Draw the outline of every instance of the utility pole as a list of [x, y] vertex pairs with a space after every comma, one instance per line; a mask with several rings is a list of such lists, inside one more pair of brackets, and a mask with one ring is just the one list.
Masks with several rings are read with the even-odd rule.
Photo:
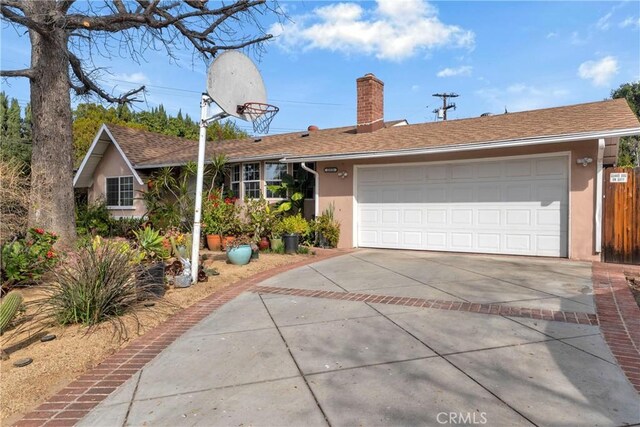
[[433, 110], [433, 112], [438, 114], [438, 118], [447, 121], [447, 110], [452, 109], [450, 108], [456, 109], [456, 103], [447, 103], [447, 99], [458, 97], [459, 95], [455, 93], [437, 93], [432, 95], [432, 96], [441, 98], [443, 102], [442, 108]]

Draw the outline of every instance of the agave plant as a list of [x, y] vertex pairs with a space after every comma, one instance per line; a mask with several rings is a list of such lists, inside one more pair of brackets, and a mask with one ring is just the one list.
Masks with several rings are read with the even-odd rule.
[[166, 243], [164, 238], [159, 231], [154, 230], [148, 226], [143, 229], [138, 231], [133, 231], [137, 241], [138, 248], [142, 255], [143, 261], [152, 262], [164, 259], [168, 257], [167, 243]]

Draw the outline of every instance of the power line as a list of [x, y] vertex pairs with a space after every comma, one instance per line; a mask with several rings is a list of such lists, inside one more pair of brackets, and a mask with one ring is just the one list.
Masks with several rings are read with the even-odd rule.
[[[277, 99], [273, 98], [272, 101], [296, 104], [311, 105], [334, 106], [343, 106], [346, 104], [333, 103], [317, 102], [307, 101], [291, 100]], [[185, 92], [197, 94], [201, 94], [201, 91], [192, 90], [181, 88], [149, 84], [144, 84], [145, 87], [167, 90], [175, 91], [180, 92]], [[111, 78], [107, 80], [117, 82], [126, 83], [132, 85], [142, 85], [142, 83], [133, 82], [119, 79], [113, 79]], [[109, 83], [104, 79], [100, 79], [107, 83]]]

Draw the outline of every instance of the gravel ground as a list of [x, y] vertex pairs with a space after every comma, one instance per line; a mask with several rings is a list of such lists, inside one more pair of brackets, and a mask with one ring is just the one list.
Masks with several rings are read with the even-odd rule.
[[[25, 413], [34, 408], [88, 370], [100, 363], [103, 359], [129, 344], [132, 340], [164, 321], [172, 314], [219, 290], [255, 274], [280, 265], [294, 263], [309, 256], [305, 255], [260, 254], [260, 259], [245, 266], [227, 265], [225, 253], [205, 252], [211, 258], [205, 262], [205, 267], [214, 267], [220, 272], [219, 276], [209, 277], [207, 281], [185, 289], [168, 289], [164, 299], [169, 304], [140, 311], [138, 315], [143, 326], [141, 330], [136, 330], [136, 322], [130, 318], [124, 320], [128, 327], [128, 338], [118, 339], [109, 325], [101, 325], [88, 335], [86, 329], [76, 326], [51, 328], [45, 332], [57, 335], [57, 339], [43, 344], [37, 337], [13, 337], [9, 334], [5, 335], [2, 346], [10, 355], [10, 360], [0, 362], [0, 424], [8, 425], [20, 418]], [[34, 362], [25, 367], [17, 368], [12, 365], [13, 362], [26, 357], [32, 358]], [[26, 301], [38, 297], [38, 289], [34, 288], [22, 290]]]

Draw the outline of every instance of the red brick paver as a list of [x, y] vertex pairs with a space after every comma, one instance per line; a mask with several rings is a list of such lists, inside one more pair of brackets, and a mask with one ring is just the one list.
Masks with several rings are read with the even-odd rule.
[[633, 271], [640, 275], [640, 267], [594, 262], [592, 270], [592, 277], [597, 311], [600, 321], [600, 328], [605, 339], [617, 361], [631, 383], [640, 393], [640, 310], [633, 296], [625, 278], [624, 271]]
[[264, 286], [255, 286], [249, 290], [258, 293], [263, 293], [344, 300], [406, 306], [411, 306], [443, 310], [468, 312], [492, 315], [497, 315], [574, 323], [589, 325], [598, 325], [598, 316], [590, 313], [561, 311], [510, 306], [497, 304], [486, 304], [430, 299], [413, 298], [371, 294], [345, 292], [323, 291], [276, 287]]
[[313, 257], [258, 273], [238, 283], [214, 293], [176, 314], [103, 361], [100, 365], [84, 374], [15, 423], [14, 427], [67, 426], [74, 425], [118, 387], [135, 374], [169, 345], [184, 333], [218, 308], [259, 283], [271, 277], [286, 271], [325, 259], [346, 254], [349, 250], [325, 250], [319, 249]]

